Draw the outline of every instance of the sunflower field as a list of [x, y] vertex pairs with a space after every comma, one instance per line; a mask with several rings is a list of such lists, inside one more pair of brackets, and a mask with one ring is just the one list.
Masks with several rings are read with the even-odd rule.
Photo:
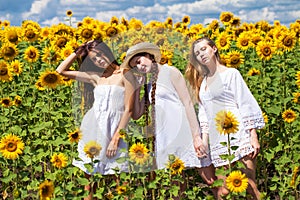
[[[93, 195], [99, 199], [171, 199], [178, 196], [184, 199], [213, 199], [209, 186], [204, 183], [196, 169], [184, 169], [184, 163], [171, 155], [170, 162], [165, 170], [156, 170], [154, 175], [143, 170], [139, 173], [118, 173], [108, 177], [97, 174], [87, 179], [83, 172], [72, 165], [72, 160], [77, 157], [77, 143], [81, 135], [80, 122], [86, 110], [83, 105], [82, 88], [79, 83], [58, 74], [54, 69], [83, 42], [95, 39], [103, 40], [110, 46], [118, 61], [121, 64], [127, 50], [131, 46], [142, 41], [148, 41], [158, 45], [162, 54], [161, 64], [167, 63], [176, 67], [184, 74], [188, 59], [189, 49], [194, 40], [202, 36], [208, 36], [215, 41], [220, 51], [222, 61], [229, 67], [238, 68], [263, 111], [266, 126], [258, 132], [261, 149], [257, 159], [257, 184], [263, 199], [300, 199], [300, 123], [299, 119], [300, 105], [300, 19], [287, 26], [281, 25], [279, 20], [271, 24], [265, 21], [259, 21], [255, 23], [245, 23], [229, 12], [221, 12], [218, 20], [214, 20], [208, 24], [190, 24], [190, 17], [185, 15], [180, 22], [174, 22], [172, 18], [168, 18], [163, 21], [154, 21], [144, 24], [141, 20], [112, 17], [108, 23], [88, 17], [79, 22], [72, 22], [72, 11], [67, 11], [66, 21], [50, 27], [42, 27], [34, 21], [23, 21], [20, 26], [11, 26], [9, 21], [0, 21], [0, 148], [0, 199], [81, 199], [89, 194], [84, 189], [85, 184], [97, 186]], [[131, 121], [124, 137], [131, 138], [132, 145], [129, 153], [138, 165], [142, 165], [149, 156], [149, 151], [144, 140], [139, 138], [139, 131], [143, 131], [143, 120]], [[228, 177], [229, 184], [233, 189], [232, 199], [238, 199], [233, 196], [243, 192], [243, 188], [238, 188], [234, 183], [238, 178], [242, 183], [248, 180], [238, 171], [232, 171]], [[186, 183], [184, 191], [179, 188], [181, 183]], [[78, 69], [78, 65], [74, 62], [72, 69]], [[137, 152], [143, 154], [143, 157], [137, 156]]]

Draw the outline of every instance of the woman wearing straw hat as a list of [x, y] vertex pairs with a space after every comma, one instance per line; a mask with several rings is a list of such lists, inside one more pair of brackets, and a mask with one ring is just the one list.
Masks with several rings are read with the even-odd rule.
[[151, 123], [154, 127], [156, 164], [158, 169], [164, 169], [168, 163], [170, 155], [174, 155], [183, 161], [186, 168], [200, 168], [200, 173], [203, 178], [208, 184], [212, 184], [215, 179], [208, 153], [208, 144], [201, 137], [201, 132], [195, 111], [186, 84], [184, 77], [178, 69], [172, 66], [164, 65], [160, 65], [161, 54], [158, 46], [147, 42], [143, 42], [135, 45], [128, 49], [125, 59], [121, 66], [124, 68], [136, 69], [140, 74], [151, 74], [149, 87], [143, 87], [146, 89], [145, 94], [150, 97], [144, 102], [135, 103], [133, 117], [137, 118], [148, 112], [147, 106], [151, 103]]

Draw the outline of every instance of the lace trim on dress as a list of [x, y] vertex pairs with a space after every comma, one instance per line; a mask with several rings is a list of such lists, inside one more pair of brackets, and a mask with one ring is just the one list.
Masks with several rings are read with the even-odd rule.
[[247, 116], [242, 119], [244, 125], [247, 130], [254, 128], [256, 129], [260, 129], [264, 127], [265, 125], [264, 119], [261, 113], [255, 113], [257, 114], [252, 114]]
[[203, 134], [204, 133], [208, 134], [209, 132], [209, 126], [207, 121], [200, 121], [200, 125], [201, 133]]

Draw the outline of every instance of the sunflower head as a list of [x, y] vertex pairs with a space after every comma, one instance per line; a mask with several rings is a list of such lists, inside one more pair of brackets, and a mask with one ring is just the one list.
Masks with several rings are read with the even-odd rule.
[[42, 87], [46, 87], [54, 89], [55, 88], [60, 84], [62, 83], [62, 76], [55, 71], [51, 71], [47, 70], [41, 74], [38, 81], [41, 82], [42, 86]]
[[283, 118], [285, 122], [290, 123], [294, 122], [296, 120], [297, 116], [297, 114], [295, 113], [296, 112], [290, 109], [287, 110], [285, 110], [282, 114], [282, 118]]
[[9, 159], [16, 159], [20, 156], [19, 155], [23, 153], [24, 148], [24, 144], [22, 140], [18, 136], [11, 134], [9, 134], [5, 136], [0, 140], [0, 153], [2, 153], [4, 158]]
[[93, 158], [99, 155], [102, 148], [96, 141], [91, 141], [87, 143], [86, 143], [84, 147], [84, 151], [89, 158]]
[[184, 168], [185, 168], [184, 163], [182, 160], [176, 157], [175, 158], [171, 156], [171, 157], [168, 157], [172, 159], [169, 159], [169, 162], [167, 168], [170, 169], [171, 173], [171, 174], [175, 175], [176, 174], [181, 174]]
[[117, 186], [116, 190], [119, 196], [120, 195], [125, 194], [127, 190], [127, 187], [122, 185], [123, 186]]
[[248, 75], [249, 76], [253, 76], [260, 75], [260, 71], [258, 69], [254, 68], [253, 68], [249, 70]]
[[47, 180], [43, 182], [39, 185], [39, 194], [41, 199], [50, 199], [52, 196], [54, 192], [54, 185], [52, 181], [49, 181]]
[[2, 98], [0, 101], [0, 102], [2, 106], [7, 108], [8, 107], [9, 107], [13, 105], [13, 103], [9, 97], [4, 97], [6, 98]]
[[60, 169], [66, 166], [67, 164], [67, 157], [62, 153], [58, 153], [60, 154], [54, 154], [51, 158], [51, 163], [52, 163], [54, 167], [56, 167]]
[[141, 165], [145, 164], [145, 163], [149, 158], [150, 157], [149, 153], [149, 149], [142, 143], [139, 142], [132, 145], [129, 150], [129, 155], [130, 159], [136, 163], [137, 164]]
[[222, 134], [226, 135], [232, 133], [236, 133], [239, 129], [239, 123], [236, 118], [232, 112], [228, 111], [220, 110], [216, 115], [215, 119], [216, 123], [216, 127], [219, 133]]
[[300, 92], [296, 92], [294, 93], [293, 94], [293, 98], [294, 96], [293, 101], [294, 103], [299, 104], [300, 104]]
[[66, 14], [68, 17], [72, 17], [73, 14], [72, 10], [68, 10], [67, 9]]
[[245, 192], [248, 186], [248, 179], [245, 174], [244, 175], [241, 171], [237, 170], [238, 171], [232, 171], [226, 179], [226, 185], [228, 189], [232, 192], [240, 193]]
[[226, 55], [226, 63], [228, 67], [232, 67], [237, 68], [243, 63], [244, 63], [244, 56], [239, 52], [234, 50], [230, 52]]
[[82, 136], [82, 134], [79, 128], [78, 128], [72, 132], [69, 133], [68, 136], [70, 142], [73, 143], [75, 142], [78, 143]]
[[22, 101], [21, 97], [18, 95], [16, 96], [15, 96], [13, 104], [16, 106], [17, 106], [21, 105]]

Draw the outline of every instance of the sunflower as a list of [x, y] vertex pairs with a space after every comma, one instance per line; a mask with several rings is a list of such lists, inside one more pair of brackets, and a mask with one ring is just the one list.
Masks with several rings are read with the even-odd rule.
[[129, 155], [130, 159], [134, 161], [136, 163], [141, 165], [145, 163], [148, 160], [149, 156], [149, 151], [146, 146], [142, 143], [138, 142], [138, 143], [132, 145], [129, 150]]
[[266, 113], [264, 112], [262, 113], [264, 120], [265, 121], [263, 122], [268, 123], [268, 117]]
[[233, 17], [232, 21], [231, 19], [231, 23], [230, 26], [233, 27], [239, 27], [241, 25], [241, 21], [240, 18], [236, 17]]
[[11, 69], [6, 61], [2, 60], [0, 60], [0, 80], [3, 82], [8, 82], [13, 80], [12, 73], [11, 74]]
[[126, 137], [126, 130], [125, 129], [121, 129], [119, 132], [120, 138], [125, 139]]
[[5, 19], [2, 23], [2, 24], [5, 29], [10, 26], [10, 21], [6, 20]]
[[42, 91], [46, 89], [47, 88], [43, 87], [42, 83], [39, 79], [35, 84], [35, 86], [38, 90]]
[[217, 48], [221, 50], [228, 50], [230, 48], [231, 44], [231, 38], [230, 38], [228, 33], [227, 32], [223, 32], [221, 33], [217, 36], [216, 43]]
[[19, 155], [23, 153], [24, 145], [23, 141], [18, 136], [11, 134], [9, 134], [5, 136], [0, 140], [0, 153], [2, 153], [3, 157], [7, 159], [17, 159]]
[[40, 36], [41, 36], [42, 41], [48, 39], [51, 34], [51, 29], [48, 27], [43, 27], [41, 30]]
[[69, 78], [65, 76], [62, 76], [62, 84], [67, 86], [71, 86], [74, 81], [74, 79]]
[[65, 47], [61, 49], [60, 53], [60, 57], [64, 59], [65, 59], [74, 52], [73, 47], [69, 45], [66, 45]]
[[1, 48], [0, 55], [6, 60], [13, 60], [18, 54], [18, 49], [16, 45], [12, 43], [10, 43], [6, 42], [8, 43], [3, 43]]
[[45, 180], [45, 181], [40, 184], [39, 187], [39, 195], [41, 200], [49, 200], [52, 196], [54, 192], [54, 185], [52, 181]]
[[275, 52], [275, 48], [274, 47], [271, 43], [272, 42], [270, 42], [261, 41], [257, 43], [256, 50], [257, 55], [263, 60], [269, 60], [271, 59], [274, 52]]
[[176, 174], [181, 174], [184, 168], [185, 168], [184, 163], [182, 160], [176, 157], [176, 158], [171, 160], [170, 158], [167, 168], [171, 170], [171, 174], [175, 175]]
[[186, 25], [189, 25], [191, 21], [190, 17], [186, 15], [186, 17], [185, 15], [182, 19], [182, 23]]
[[92, 18], [88, 16], [87, 16], [83, 18], [82, 22], [84, 25], [88, 25], [93, 24], [95, 20]]
[[278, 42], [280, 42], [281, 45], [280, 45], [283, 49], [285, 51], [289, 51], [293, 50], [294, 46], [295, 48], [296, 42], [296, 34], [293, 32], [286, 32], [286, 33], [280, 36]]
[[238, 68], [240, 64], [244, 63], [244, 56], [239, 52], [234, 50], [230, 52], [226, 55], [225, 59], [226, 57], [226, 63], [228, 67], [231, 67]]
[[131, 18], [129, 22], [129, 29], [132, 29], [137, 31], [141, 31], [143, 27], [143, 23], [142, 21], [135, 18]]
[[23, 37], [23, 40], [31, 42], [37, 41], [39, 37], [40, 33], [39, 34], [39, 29], [38, 29], [35, 27], [31, 25], [26, 26], [28, 27], [22, 29], [22, 33], [21, 33]]
[[244, 33], [241, 33], [237, 39], [237, 43], [236, 44], [238, 48], [242, 50], [246, 50], [253, 46], [252, 42], [251, 41], [251, 36], [246, 32], [242, 32]]
[[14, 98], [13, 105], [17, 106], [21, 105], [22, 101], [21, 97], [18, 95], [17, 94]]
[[221, 16], [219, 17], [221, 22], [226, 26], [231, 24], [234, 16], [233, 13], [229, 12], [223, 12], [219, 15]]
[[25, 50], [24, 55], [24, 59], [29, 62], [32, 63], [36, 62], [38, 59], [40, 55], [40, 54], [37, 48], [33, 46], [30, 46]]
[[295, 92], [294, 94], [293, 92], [293, 98], [294, 96], [293, 101], [294, 103], [299, 104], [300, 104], [300, 93], [299, 92]]
[[122, 195], [122, 194], [126, 193], [127, 189], [126, 186], [117, 186], [116, 190], [118, 194], [118, 195]]
[[38, 81], [40, 81], [42, 86], [42, 87], [46, 87], [51, 88], [53, 89], [57, 87], [57, 85], [61, 84], [62, 82], [62, 76], [55, 71], [46, 70], [46, 71], [41, 74]]
[[72, 10], [68, 10], [67, 9], [66, 14], [68, 17], [72, 17], [73, 14]]
[[10, 67], [12, 70], [12, 72], [18, 76], [22, 73], [23, 69], [22, 63], [18, 60], [15, 60], [10, 63]]
[[260, 71], [258, 69], [254, 68], [253, 68], [249, 70], [247, 74], [249, 76], [253, 76], [260, 75]]
[[90, 40], [94, 39], [94, 30], [95, 30], [92, 24], [90, 25], [84, 24], [77, 29], [77, 33], [79, 37], [79, 39], [80, 39], [84, 42], [90, 41]]
[[0, 102], [2, 106], [7, 108], [8, 107], [12, 106], [13, 104], [13, 103], [9, 97], [4, 97], [6, 98], [2, 98]]
[[77, 129], [69, 133], [68, 134], [69, 141], [72, 143], [76, 142], [77, 144], [82, 137], [82, 134], [79, 128], [77, 128]]
[[296, 83], [300, 89], [300, 72], [299, 70], [296, 74]]
[[114, 16], [112, 16], [110, 20], [110, 24], [113, 24], [118, 25], [119, 24], [119, 20], [118, 17]]
[[295, 122], [295, 120], [297, 116], [295, 112], [293, 110], [289, 109], [287, 110], [285, 110], [282, 114], [282, 118], [283, 118], [285, 122], [290, 123], [292, 123], [294, 120]]
[[91, 141], [87, 143], [86, 143], [84, 147], [84, 151], [89, 158], [93, 158], [99, 155], [102, 148], [96, 141]]
[[7, 41], [13, 44], [18, 44], [18, 43], [20, 40], [20, 34], [21, 28], [19, 27], [9, 27], [3, 30], [4, 41]]
[[236, 133], [239, 129], [239, 123], [236, 118], [232, 112], [228, 111], [220, 110], [216, 115], [215, 119], [216, 123], [216, 127], [220, 134], [224, 134], [224, 135], [232, 133]]
[[67, 164], [67, 156], [66, 158], [65, 154], [61, 153], [57, 154], [54, 154], [51, 159], [51, 161], [54, 167], [56, 167], [60, 169], [66, 166]]
[[173, 53], [168, 50], [162, 50], [161, 53], [161, 59], [159, 63], [162, 64], [162, 65], [167, 63], [167, 64], [171, 66], [172, 64]]
[[67, 43], [71, 40], [71, 35], [70, 37], [67, 33], [63, 32], [61, 33], [60, 34], [55, 36], [51, 41], [52, 48], [56, 48], [61, 49], [65, 47]]
[[240, 193], [245, 192], [248, 186], [248, 179], [245, 174], [244, 175], [241, 171], [237, 170], [238, 171], [232, 171], [226, 179], [226, 185], [228, 189], [232, 192]]
[[110, 38], [115, 36], [118, 35], [119, 31], [120, 32], [117, 25], [116, 24], [112, 24], [107, 26], [106, 27], [105, 25], [104, 30], [106, 34], [106, 36]]

